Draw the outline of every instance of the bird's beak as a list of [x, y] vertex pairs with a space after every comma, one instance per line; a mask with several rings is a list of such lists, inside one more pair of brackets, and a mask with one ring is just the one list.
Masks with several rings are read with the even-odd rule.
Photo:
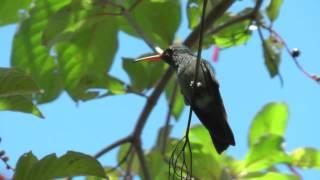
[[154, 55], [141, 58], [135, 60], [135, 62], [138, 62], [146, 60], [149, 61], [157, 61], [161, 60], [161, 54], [159, 55]]

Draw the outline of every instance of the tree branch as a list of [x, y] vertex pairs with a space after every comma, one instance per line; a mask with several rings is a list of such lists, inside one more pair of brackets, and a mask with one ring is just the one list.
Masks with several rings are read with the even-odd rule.
[[147, 167], [147, 163], [145, 158], [141, 144], [141, 143], [140, 139], [136, 139], [133, 144], [139, 160], [144, 177], [144, 179], [149, 180], [151, 180], [151, 177], [149, 172], [149, 168]]
[[[222, 1], [211, 10], [206, 17], [204, 21], [204, 25], [203, 30], [204, 28], [204, 33], [208, 30], [211, 25], [215, 23], [215, 21], [223, 15], [226, 11], [235, 1], [236, 0], [225, 0], [223, 1]], [[198, 41], [200, 29], [200, 25], [198, 25], [191, 33], [186, 39], [184, 42], [185, 45], [191, 48], [195, 43], [196, 42]]]
[[113, 149], [123, 144], [130, 142], [132, 142], [133, 138], [132, 136], [127, 136], [127, 137], [120, 139], [117, 141], [111, 144], [104, 148], [100, 151], [94, 155], [94, 158], [99, 158]]
[[252, 10], [248, 12], [230, 19], [230, 20], [208, 31], [208, 34], [213, 34], [217, 33], [226, 28], [240, 22], [247, 20], [253, 20], [257, 16], [257, 12], [258, 13], [263, 1], [261, 0], [257, 0], [257, 2]]

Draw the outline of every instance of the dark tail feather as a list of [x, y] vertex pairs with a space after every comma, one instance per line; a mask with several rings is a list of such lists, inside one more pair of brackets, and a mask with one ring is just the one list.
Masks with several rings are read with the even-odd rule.
[[213, 143], [216, 149], [219, 154], [221, 153], [228, 148], [229, 145], [235, 145], [235, 142], [232, 130], [228, 124], [226, 117], [226, 114], [223, 105], [219, 107], [215, 106], [210, 103], [209, 104], [206, 108], [193, 108], [194, 111], [202, 123], [206, 128], [208, 130], [211, 137]]

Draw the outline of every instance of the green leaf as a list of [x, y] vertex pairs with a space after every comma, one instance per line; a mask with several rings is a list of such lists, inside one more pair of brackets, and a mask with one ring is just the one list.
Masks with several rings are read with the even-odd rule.
[[[153, 150], [146, 154], [146, 157], [148, 169], [152, 178], [152, 179], [159, 180], [167, 179], [169, 171], [168, 170], [168, 165], [164, 160], [162, 155], [159, 150]], [[140, 176], [143, 177], [143, 174], [141, 170], [140, 172]]]
[[248, 142], [250, 147], [254, 146], [254, 144], [258, 142], [260, 138], [267, 134], [272, 134], [277, 135], [283, 137], [286, 129], [289, 113], [288, 106], [284, 103], [270, 103], [266, 105], [265, 105], [255, 117], [251, 125], [250, 129]]
[[22, 155], [19, 159], [16, 166], [14, 177], [15, 180], [22, 180], [27, 179], [28, 175], [35, 164], [36, 164], [40, 161], [31, 153], [33, 152], [29, 152]]
[[33, 93], [40, 92], [40, 90], [32, 78], [32, 77], [21, 71], [17, 69], [13, 68], [1, 68], [0, 66], [0, 85], [1, 83], [0, 90], [0, 97], [4, 97], [16, 95], [29, 95]]
[[135, 91], [141, 91], [152, 88], [160, 78], [164, 72], [164, 71], [167, 66], [162, 62], [142, 62], [136, 63], [135, 64], [134, 59], [127, 58], [123, 58], [123, 64], [122, 64], [124, 69], [127, 73], [130, 79], [131, 83], [131, 88]]
[[272, 22], [276, 20], [280, 12], [280, 8], [283, 2], [283, 0], [271, 0], [270, 3], [266, 9], [267, 15]]
[[[180, 117], [183, 111], [185, 106], [183, 94], [182, 96], [181, 92], [180, 87], [178, 84], [176, 90], [174, 100], [174, 102], [171, 106], [172, 106], [172, 110], [171, 113], [176, 120], [178, 120]], [[176, 83], [177, 83], [176, 77], [175, 76], [171, 78], [171, 79], [167, 85], [165, 89], [165, 93], [168, 104], [170, 107], [170, 105], [172, 97], [175, 84]]]
[[265, 61], [265, 64], [268, 70], [271, 77], [274, 77], [279, 74], [279, 66], [281, 58], [281, 54], [282, 46], [279, 46], [279, 44], [274, 42], [278, 42], [277, 41], [274, 36], [270, 36], [267, 40], [264, 40], [262, 44], [263, 48], [263, 53]]
[[[122, 176], [123, 176], [121, 172], [116, 169], [115, 169], [112, 167], [104, 167], [105, 171], [105, 174], [106, 172], [108, 178], [106, 179], [109, 180], [120, 180]], [[87, 179], [85, 180], [105, 180], [105, 178], [90, 176], [85, 178]]]
[[22, 22], [14, 38], [13, 43], [11, 58], [11, 63], [13, 67], [17, 67], [23, 70], [32, 76], [32, 77], [43, 91], [44, 89], [44, 93], [37, 95], [37, 99], [38, 103], [43, 103], [51, 101], [58, 97], [62, 90], [61, 79], [60, 81], [58, 66], [54, 58], [50, 54], [50, 49], [42, 46], [41, 41], [42, 31], [46, 26], [48, 22], [48, 18], [55, 12], [69, 2], [71, 0], [62, 0], [58, 1], [54, 0], [48, 0], [46, 1], [36, 1], [33, 6], [29, 13], [30, 15], [24, 20]]
[[36, 105], [34, 105], [30, 98], [25, 97], [27, 96], [19, 95], [13, 95], [15, 96], [1, 97], [0, 98], [0, 111], [5, 110], [15, 111], [19, 112], [30, 113], [41, 118], [45, 118], [44, 117], [39, 109], [38, 109]]
[[294, 150], [290, 155], [292, 160], [292, 164], [295, 166], [306, 169], [311, 168], [315, 168], [320, 169], [320, 151], [316, 149], [312, 148], [301, 148]]
[[107, 75], [106, 88], [107, 88], [109, 93], [115, 95], [123, 94], [127, 92], [127, 88], [125, 83], [117, 78], [110, 75]]
[[95, 98], [99, 95], [99, 91], [88, 91], [91, 89], [104, 89], [108, 84], [108, 78], [105, 73], [109, 71], [118, 46], [117, 35], [118, 29], [114, 18], [105, 16], [91, 21], [90, 20], [85, 23], [76, 31], [74, 33], [70, 40], [58, 44], [55, 49], [58, 55], [58, 61], [60, 66], [60, 70], [66, 90], [75, 101], [80, 100], [86, 100]]
[[[248, 20], [246, 21], [242, 21], [233, 25], [229, 26], [225, 28], [219, 32], [212, 35], [209, 35], [209, 39], [207, 38], [206, 42], [210, 41], [217, 46], [221, 48], [226, 48], [240, 45], [244, 44], [250, 39], [251, 35], [251, 31], [248, 30], [248, 26], [250, 25], [250, 21]], [[252, 9], [245, 9], [245, 10], [237, 14], [226, 13], [226, 14], [221, 17], [218, 21], [216, 26], [220, 25], [231, 19], [235, 18], [238, 16], [242, 16], [244, 12], [245, 13]]]
[[15, 176], [15, 180], [22, 180], [26, 179], [39, 180], [47, 179], [60, 178], [74, 176], [86, 176], [88, 175], [101, 177], [105, 177], [104, 169], [98, 161], [92, 157], [78, 152], [69, 151], [69, 152], [58, 159], [55, 154], [51, 154], [46, 156], [38, 162], [31, 152], [23, 156], [19, 160], [17, 166], [17, 170]]
[[[17, 1], [9, 0], [3, 0], [1, 1], [0, 12], [0, 26], [7, 25], [13, 23], [17, 23], [19, 19], [19, 10], [27, 9], [32, 1], [33, 0], [21, 0]], [[21, 14], [20, 15], [21, 17]]]
[[296, 176], [288, 174], [283, 173], [273, 172], [262, 173], [258, 172], [259, 173], [251, 173], [246, 175], [239, 178], [239, 180], [299, 180], [300, 178]]
[[126, 18], [126, 16], [122, 17], [119, 17], [119, 22], [121, 30], [129, 34], [134, 36], [139, 37], [138, 33], [132, 28], [132, 24], [136, 23], [136, 24], [144, 33], [149, 40], [159, 46], [163, 48], [167, 48], [171, 44], [174, 39], [174, 35], [178, 28], [181, 20], [181, 8], [180, 1], [176, 0], [172, 0], [168, 1], [143, 1], [131, 11], [129, 13], [130, 19]]
[[36, 84], [31, 77], [23, 72], [13, 68], [12, 69], [6, 68], [0, 68], [0, 110], [8, 110], [29, 113], [31, 113], [43, 119], [43, 116], [37, 107], [32, 103], [31, 96], [35, 93], [41, 92], [40, 91]]
[[[201, 19], [202, 10], [203, 6], [203, 0], [188, 0], [187, 6], [187, 10], [188, 24], [190, 29], [193, 29], [200, 23]], [[207, 2], [206, 12], [206, 16], [208, 14], [213, 7], [215, 7], [220, 0], [211, 0]]]
[[273, 134], [269, 134], [259, 138], [259, 141], [254, 144], [254, 145], [250, 147], [249, 151], [245, 159], [245, 168], [244, 172], [253, 172], [258, 171], [269, 168], [270, 167], [279, 163], [289, 163], [291, 162], [290, 158], [283, 150], [281, 146], [283, 142], [283, 138], [281, 136]]
[[[211, 137], [205, 127], [201, 125], [196, 125], [191, 128], [189, 134], [190, 141], [192, 142], [193, 155], [193, 167], [202, 167], [200, 168], [194, 168], [194, 173], [198, 175], [198, 177], [207, 177], [207, 179], [217, 179], [220, 177], [222, 169], [221, 164], [220, 166], [221, 161], [221, 157], [216, 151], [212, 143]], [[196, 144], [202, 145], [198, 148], [194, 148], [195, 143]]]

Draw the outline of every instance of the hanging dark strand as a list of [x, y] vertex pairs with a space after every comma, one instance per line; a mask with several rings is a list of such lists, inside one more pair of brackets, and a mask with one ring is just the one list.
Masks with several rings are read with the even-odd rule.
[[[198, 80], [198, 76], [200, 65], [202, 49], [203, 32], [204, 26], [204, 21], [207, 3], [207, 0], [204, 0], [203, 3], [202, 13], [200, 25], [199, 40], [197, 56], [196, 68], [195, 69], [195, 74], [192, 93], [191, 104], [189, 112], [187, 127], [185, 136], [180, 140], [174, 148], [169, 161], [169, 179], [171, 179], [171, 167], [172, 165], [173, 172], [172, 179], [176, 179], [174, 178], [177, 177], [181, 179], [193, 179], [192, 172], [192, 149], [191, 144], [189, 138], [189, 133], [192, 117], [192, 107], [194, 103], [194, 98], [193, 98], [196, 93], [196, 86]], [[188, 149], [189, 157], [189, 162], [186, 156], [186, 148]], [[178, 166], [179, 160], [182, 160], [182, 166]], [[182, 141], [183, 143], [182, 147], [180, 150], [180, 145]], [[188, 166], [188, 161], [190, 164], [190, 166]], [[180, 169], [180, 173], [179, 174], [178, 169]]]

